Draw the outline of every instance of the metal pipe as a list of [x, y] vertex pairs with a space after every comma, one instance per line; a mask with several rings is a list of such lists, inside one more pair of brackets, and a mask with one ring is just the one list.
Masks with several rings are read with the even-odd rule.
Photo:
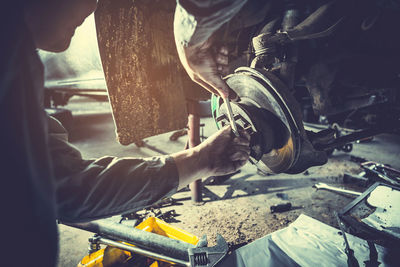
[[[200, 144], [200, 118], [198, 110], [199, 103], [196, 101], [187, 101], [188, 111], [188, 148], [192, 148]], [[202, 180], [198, 179], [190, 184], [189, 187], [191, 191], [191, 198], [193, 202], [202, 202]], [[203, 177], [198, 177], [201, 178]]]
[[160, 253], [160, 254], [169, 255], [174, 258], [185, 261], [189, 261], [188, 249], [194, 247], [194, 245], [170, 238], [141, 230], [106, 219], [105, 219], [82, 223], [64, 223], [64, 224], [91, 232], [114, 239], [116, 239], [130, 243], [139, 247]]
[[183, 266], [190, 266], [190, 262], [185, 261], [174, 258], [169, 257], [161, 254], [142, 249], [138, 247], [133, 246], [118, 242], [109, 239], [103, 238], [99, 238], [98, 241], [101, 244], [103, 244], [114, 247], [131, 252], [145, 256], [153, 259], [158, 260], [175, 263], [180, 265]]

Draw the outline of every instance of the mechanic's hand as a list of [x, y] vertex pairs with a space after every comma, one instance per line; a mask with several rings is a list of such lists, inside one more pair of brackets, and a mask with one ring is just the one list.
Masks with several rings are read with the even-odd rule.
[[[229, 97], [229, 88], [221, 76], [227, 75], [229, 70], [228, 65], [228, 49], [225, 47], [221, 47], [214, 52], [212, 48], [212, 42], [210, 37], [206, 42], [200, 45], [188, 47], [185, 47], [181, 45], [177, 45], [178, 52], [181, 62], [192, 80], [200, 85], [210, 92], [225, 98]], [[231, 93], [231, 98], [233, 97]]]
[[232, 173], [243, 167], [249, 158], [250, 150], [249, 143], [250, 145], [250, 135], [243, 130], [239, 131], [241, 137], [236, 137], [233, 133], [230, 125], [223, 128], [208, 138], [198, 146], [200, 154], [200, 161], [205, 167], [208, 173], [207, 177], [210, 176], [218, 176]]
[[250, 141], [250, 137], [248, 133], [242, 130], [239, 131], [241, 137], [236, 137], [233, 133], [230, 126], [226, 126], [208, 138], [204, 142], [193, 148], [177, 152], [170, 155], [173, 158], [177, 168], [179, 176], [179, 184], [178, 189], [181, 189], [197, 179], [206, 178], [212, 176], [218, 176], [233, 173], [244, 165], [249, 158], [250, 150], [249, 145]]

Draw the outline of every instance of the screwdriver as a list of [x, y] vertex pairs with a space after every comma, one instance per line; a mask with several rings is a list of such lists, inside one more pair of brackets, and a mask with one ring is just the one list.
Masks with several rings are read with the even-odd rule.
[[232, 130], [235, 135], [235, 136], [240, 137], [240, 135], [238, 131], [236, 123], [234, 119], [232, 110], [229, 98], [227, 97], [228, 98], [223, 98], [225, 103], [228, 115], [228, 117]]

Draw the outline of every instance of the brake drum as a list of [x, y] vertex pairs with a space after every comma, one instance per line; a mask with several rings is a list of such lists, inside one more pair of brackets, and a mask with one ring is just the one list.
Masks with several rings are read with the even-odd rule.
[[[232, 101], [231, 104], [235, 120], [239, 128], [245, 129], [251, 136], [250, 147], [251, 145], [250, 161], [257, 166], [259, 170], [265, 173], [270, 173], [293, 172], [293, 169], [297, 162], [302, 149], [302, 140], [305, 135], [301, 120], [301, 112], [296, 102], [284, 84], [271, 73], [251, 68], [243, 67], [236, 70], [234, 74], [229, 75], [225, 79], [230, 88], [238, 95], [237, 99]], [[227, 113], [223, 100], [217, 96], [212, 99], [212, 108], [213, 114], [219, 128], [229, 123]], [[298, 167], [295, 168], [294, 172], [298, 172]]]

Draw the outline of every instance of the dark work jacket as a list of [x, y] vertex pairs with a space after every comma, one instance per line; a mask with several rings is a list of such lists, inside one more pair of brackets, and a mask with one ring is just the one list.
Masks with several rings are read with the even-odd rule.
[[64, 128], [56, 121], [48, 119], [43, 107], [43, 67], [40, 61], [29, 33], [23, 22], [16, 20], [8, 35], [2, 34], [0, 85], [0, 133], [1, 201], [2, 213], [0, 237], [3, 245], [1, 251], [0, 266], [55, 266], [57, 261], [58, 239], [56, 220], [63, 222], [85, 221], [138, 210], [174, 193], [178, 185], [178, 172], [172, 157], [156, 157], [147, 159], [106, 157], [95, 160], [83, 160], [79, 152], [66, 141]]

